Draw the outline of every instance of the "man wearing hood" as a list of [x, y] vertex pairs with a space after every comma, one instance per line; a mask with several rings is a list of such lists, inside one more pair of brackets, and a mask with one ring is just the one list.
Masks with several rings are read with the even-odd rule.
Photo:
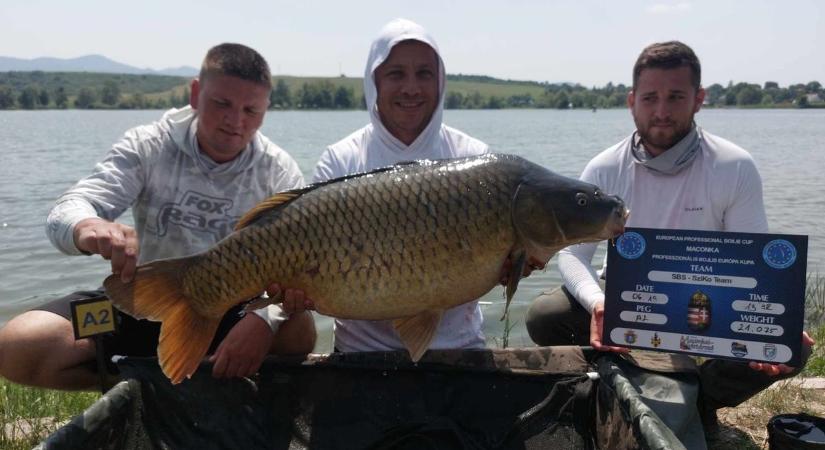
[[[403, 161], [452, 158], [479, 155], [489, 151], [486, 144], [442, 123], [442, 118], [445, 93], [446, 72], [435, 41], [421, 25], [404, 19], [396, 19], [384, 26], [378, 38], [372, 44], [364, 76], [364, 92], [371, 123], [325, 149], [316, 167], [313, 181], [318, 182], [355, 173], [368, 171]], [[482, 314], [477, 300], [446, 310], [430, 347], [434, 349], [457, 348], [484, 348], [485, 342], [481, 328]], [[335, 320], [335, 349], [346, 352], [358, 351], [396, 350], [404, 348], [390, 321]]]
[[[111, 262], [112, 272], [129, 281], [137, 264], [157, 259], [184, 256], [206, 250], [230, 233], [242, 214], [274, 193], [303, 186], [303, 177], [293, 158], [258, 132], [270, 101], [271, 77], [266, 60], [254, 50], [239, 44], [222, 44], [208, 50], [199, 77], [191, 82], [190, 107], [168, 110], [159, 121], [129, 130], [89, 175], [59, 197], [47, 220], [47, 233], [54, 246], [68, 255], [99, 254]], [[60, 389], [89, 389], [99, 380], [92, 367], [97, 345], [90, 339], [74, 340], [69, 305], [70, 301], [103, 297], [102, 290], [78, 292], [17, 316], [0, 331], [0, 375], [17, 383]], [[248, 376], [256, 372], [267, 353], [308, 353], [314, 347], [315, 329], [310, 313], [287, 315], [275, 305], [241, 317], [237, 306], [227, 313], [212, 344], [213, 375], [220, 377]], [[116, 313], [118, 332], [102, 339], [105, 355], [155, 356], [159, 324]], [[114, 221], [131, 206], [135, 227]], [[303, 293], [287, 290], [288, 301], [303, 302]]]

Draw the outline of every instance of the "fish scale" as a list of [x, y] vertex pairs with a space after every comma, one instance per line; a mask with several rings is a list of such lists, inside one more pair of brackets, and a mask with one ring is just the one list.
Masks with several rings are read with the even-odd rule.
[[[430, 215], [424, 221], [415, 219], [416, 215], [400, 214], [397, 206], [399, 197], [404, 197], [407, 204], [422, 203], [416, 192], [432, 192], [433, 188], [429, 187], [406, 189], [378, 189], [371, 179], [365, 183], [358, 183], [338, 192], [339, 196], [355, 199], [355, 204], [366, 200], [366, 208], [360, 209], [364, 214], [353, 216], [354, 221], [353, 231], [364, 230], [356, 235], [356, 239], [369, 243], [363, 250], [366, 255], [361, 256], [359, 268], [365, 276], [361, 282], [367, 281], [366, 288], [378, 295], [347, 296], [351, 302], [375, 303], [375, 299], [385, 296], [382, 292], [396, 285], [387, 283], [401, 273], [398, 267], [415, 256], [404, 252], [404, 248], [413, 248], [414, 242], [405, 241], [402, 237], [403, 233], [395, 232], [407, 230], [402, 224], [420, 222], [423, 226], [416, 227], [420, 231], [428, 231], [432, 236], [431, 243], [442, 242], [441, 247], [454, 251], [443, 242], [457, 239], [456, 233], [449, 235], [438, 229], [437, 217]], [[434, 211], [454, 209], [456, 213], [446, 218], [448, 225], [454, 226], [469, 217], [460, 217], [462, 210], [453, 207], [460, 202], [447, 192], [456, 189], [443, 177], [436, 177], [439, 195], [431, 199], [428, 195], [423, 204], [435, 204]], [[347, 242], [332, 234], [346, 227], [328, 222], [333, 225], [324, 228], [327, 233], [323, 239], [309, 237], [308, 242], [320, 247], [316, 251], [323, 251], [326, 242]], [[293, 274], [283, 274], [274, 278], [285, 281], [289, 285], [302, 283], [288, 283], [293, 278], [301, 279], [297, 269]], [[334, 214], [321, 214], [325, 218], [340, 219], [344, 215], [335, 213], [338, 208], [330, 207]], [[325, 307], [323, 297], [314, 298], [319, 312], [324, 312]], [[342, 274], [348, 273], [341, 265], [331, 264], [330, 268]], [[339, 249], [338, 253], [361, 253], [355, 248]], [[324, 273], [322, 279], [334, 280], [334, 275]], [[413, 276], [416, 271], [411, 268], [402, 273]], [[317, 203], [313, 197], [306, 201], [316, 207]], [[419, 183], [426, 183], [426, 177], [416, 177]], [[338, 308], [352, 309], [353, 305], [343, 305]], [[431, 245], [432, 253], [439, 254], [438, 249]], [[322, 201], [329, 201], [328, 196], [320, 196]], [[383, 203], [387, 203], [389, 207], [379, 208]], [[308, 294], [314, 289], [308, 286]], [[344, 221], [348, 225], [353, 221]], [[330, 309], [336, 309], [335, 304]]]
[[[165, 371], [175, 383], [191, 374], [208, 346], [208, 341], [222, 315], [236, 304], [260, 294], [271, 283], [303, 291], [319, 313], [343, 319], [391, 320], [414, 359], [425, 351], [445, 310], [480, 297], [498, 283], [509, 259], [508, 303], [528, 260], [545, 264], [556, 251], [574, 243], [612, 238], [623, 229], [627, 212], [621, 199], [601, 194], [595, 186], [558, 175], [519, 157], [493, 154], [457, 160], [415, 162], [326, 182], [274, 196], [257, 206], [239, 221], [239, 229], [207, 251], [191, 257], [157, 261], [139, 267], [134, 282], [125, 285], [116, 277], [109, 277], [104, 283], [108, 295], [119, 308], [138, 317], [175, 321], [174, 325], [163, 325], [158, 353]], [[189, 328], [194, 343], [179, 335]], [[583, 194], [589, 200], [583, 206], [576, 199]]]

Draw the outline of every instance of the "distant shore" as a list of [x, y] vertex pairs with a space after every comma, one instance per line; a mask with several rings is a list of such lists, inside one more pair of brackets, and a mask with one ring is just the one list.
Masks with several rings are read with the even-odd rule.
[[[188, 105], [190, 78], [164, 75], [140, 75], [78, 72], [35, 72], [0, 72], [0, 110], [81, 109], [163, 109]], [[497, 79], [483, 75], [448, 75], [445, 109], [578, 109], [591, 110], [625, 108], [629, 85], [609, 83], [601, 87], [586, 87], [576, 83], [553, 83]], [[273, 88], [270, 99], [271, 109], [288, 110], [364, 110], [363, 79], [351, 77], [309, 77], [275, 76], [273, 80]], [[705, 108], [786, 109], [825, 108], [825, 91], [817, 80], [784, 87], [767, 80], [763, 85], [731, 82], [726, 87], [716, 83], [706, 87]]]

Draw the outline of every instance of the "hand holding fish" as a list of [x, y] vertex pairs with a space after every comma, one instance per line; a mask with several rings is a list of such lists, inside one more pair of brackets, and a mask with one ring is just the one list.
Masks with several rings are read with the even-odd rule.
[[[304, 292], [301, 290], [287, 289], [285, 293], [281, 306], [284, 312], [289, 315], [302, 313], [307, 310], [315, 310], [314, 302], [310, 299], [306, 298]], [[272, 292], [269, 289], [268, 292]]]
[[[213, 363], [212, 375], [216, 378], [227, 378], [251, 376], [257, 372], [266, 356], [274, 345], [272, 332], [268, 324], [259, 315], [247, 313], [230, 331], [218, 347], [215, 352], [208, 360]], [[315, 308], [312, 300], [306, 298], [303, 290], [288, 289], [284, 290], [277, 284], [271, 284], [266, 291], [269, 298], [279, 298], [283, 293], [282, 307], [289, 316], [297, 316], [306, 310]], [[298, 353], [302, 352], [295, 342], [281, 342], [292, 338], [282, 333], [276, 332], [277, 345], [284, 350], [293, 346]], [[290, 328], [284, 321], [284, 329]]]
[[213, 365], [212, 375], [216, 378], [229, 378], [250, 376], [257, 372], [270, 348], [272, 339], [272, 332], [268, 324], [260, 317], [254, 314], [246, 314], [229, 332], [209, 360]]
[[130, 226], [114, 222], [110, 222], [100, 218], [88, 218], [77, 223], [73, 231], [74, 241], [78, 249], [89, 254], [99, 254], [105, 259], [111, 261], [112, 273], [119, 276], [123, 282], [130, 282], [134, 275], [138, 258], [138, 238], [135, 229]]

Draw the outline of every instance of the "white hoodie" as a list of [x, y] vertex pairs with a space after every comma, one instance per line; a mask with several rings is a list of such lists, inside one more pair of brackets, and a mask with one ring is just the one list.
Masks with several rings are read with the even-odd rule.
[[[198, 121], [196, 111], [187, 107], [167, 111], [159, 121], [129, 130], [96, 167], [91, 175], [81, 180], [58, 198], [47, 219], [47, 236], [62, 253], [77, 255], [81, 253], [75, 246], [73, 232], [75, 225], [83, 219], [97, 217], [113, 221], [131, 207], [139, 243], [139, 263], [157, 259], [186, 256], [208, 249], [231, 232], [240, 217], [259, 202], [278, 192], [303, 186], [303, 178], [297, 164], [289, 155], [258, 132], [247, 147], [232, 161], [222, 164], [216, 163], [199, 149], [196, 137]], [[279, 307], [255, 311], [274, 329], [282, 318]]]
[[[371, 123], [327, 148], [321, 156], [314, 173], [313, 183], [356, 173], [368, 171], [403, 161], [452, 158], [479, 155], [489, 151], [486, 144], [442, 123], [443, 106], [445, 95], [446, 72], [435, 40], [419, 25], [406, 19], [396, 19], [387, 24], [372, 45], [366, 66], [364, 78], [364, 92]], [[387, 131], [380, 119], [377, 107], [377, 89], [374, 79], [374, 71], [387, 59], [394, 45], [407, 40], [416, 40], [429, 45], [438, 55], [438, 78], [439, 98], [437, 107], [428, 125], [416, 139], [408, 146]], [[477, 302], [473, 301], [446, 311], [430, 346], [433, 349], [462, 348], [483, 348], [485, 344], [481, 326], [483, 317]], [[404, 348], [390, 321], [335, 320], [335, 347], [341, 351], [362, 351], [395, 350]]]

